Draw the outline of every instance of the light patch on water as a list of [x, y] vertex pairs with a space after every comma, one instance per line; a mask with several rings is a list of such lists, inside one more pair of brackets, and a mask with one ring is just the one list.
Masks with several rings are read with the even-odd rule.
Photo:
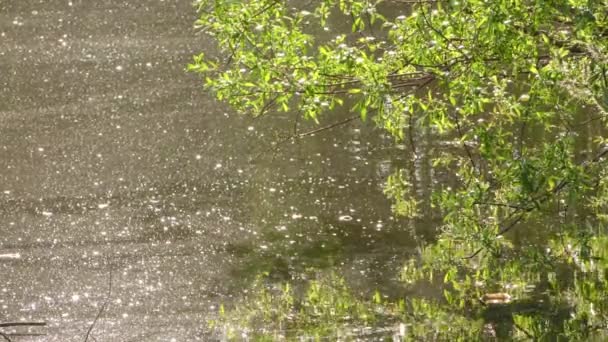
[[20, 253], [7, 253], [3, 254], [0, 254], [0, 259], [21, 259], [21, 257]]
[[104, 209], [109, 207], [109, 203], [100, 203], [102, 204], [98, 204], [98, 208], [100, 209]]
[[42, 214], [44, 216], [49, 217], [53, 215], [53, 213], [48, 211], [42, 211], [41, 215]]
[[222, 168], [222, 164], [220, 163], [218, 163], [216, 164], [214, 169], [218, 169]]
[[348, 222], [353, 220], [353, 217], [349, 215], [342, 215], [338, 217], [338, 220], [344, 222]]
[[123, 66], [119, 65], [115, 67], [116, 71], [122, 71], [124, 69]]
[[76, 294], [73, 294], [71, 298], [72, 302], [78, 302], [80, 299], [80, 295]]

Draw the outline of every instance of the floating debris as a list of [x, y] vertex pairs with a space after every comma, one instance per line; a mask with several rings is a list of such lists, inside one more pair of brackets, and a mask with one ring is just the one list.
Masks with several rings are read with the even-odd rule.
[[338, 220], [344, 222], [348, 222], [353, 220], [353, 217], [349, 215], [343, 215], [339, 216]]
[[0, 254], [0, 259], [21, 259], [21, 257], [20, 253], [7, 253], [3, 254]]
[[510, 302], [511, 302], [512, 298], [508, 293], [487, 293], [482, 296], [480, 300], [485, 304], [487, 305], [491, 305], [506, 304]]

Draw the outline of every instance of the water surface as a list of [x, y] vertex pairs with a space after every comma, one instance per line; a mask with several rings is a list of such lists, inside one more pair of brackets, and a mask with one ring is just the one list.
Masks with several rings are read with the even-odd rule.
[[[47, 328], [17, 329], [18, 333], [42, 333], [47, 335], [14, 337], [16, 341], [81, 341], [108, 296], [108, 285], [112, 282], [110, 299], [92, 334], [98, 341], [193, 341], [210, 339], [206, 321], [216, 315], [219, 303], [237, 301], [248, 279], [265, 269], [278, 279], [295, 279], [310, 266], [337, 270], [361, 291], [377, 288], [397, 293], [401, 290], [396, 278], [402, 257], [417, 246], [412, 236], [413, 223], [391, 219], [389, 204], [382, 193], [382, 184], [395, 164], [408, 164], [424, 190], [435, 181], [424, 158], [409, 164], [410, 154], [370, 125], [356, 122], [296, 142], [288, 141], [273, 149], [271, 144], [292, 132], [294, 116], [272, 115], [257, 120], [238, 116], [203, 92], [199, 78], [184, 71], [193, 54], [203, 51], [213, 55], [213, 43], [191, 27], [196, 17], [190, 0], [94, 1], [67, 1], [0, 0], [0, 224], [0, 322], [25, 320], [48, 322]], [[338, 121], [346, 112], [324, 122]], [[301, 131], [314, 127], [302, 124]]]

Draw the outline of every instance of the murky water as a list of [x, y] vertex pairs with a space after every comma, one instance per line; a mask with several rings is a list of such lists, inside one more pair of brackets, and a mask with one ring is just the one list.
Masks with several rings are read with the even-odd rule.
[[[261, 269], [271, 269], [275, 278], [290, 279], [309, 266], [336, 268], [360, 289], [401, 290], [395, 280], [401, 257], [417, 245], [410, 235], [411, 223], [391, 220], [390, 205], [380, 189], [393, 164], [409, 156], [369, 124], [354, 123], [295, 142], [283, 143], [274, 151], [271, 143], [292, 132], [294, 117], [283, 116], [254, 119], [239, 117], [204, 93], [199, 79], [183, 70], [193, 54], [205, 50], [212, 55], [212, 44], [191, 27], [195, 17], [190, 0], [92, 1], [67, 1], [0, 0], [0, 321], [47, 321], [48, 327], [20, 328], [13, 332], [46, 335], [14, 337], [16, 341], [82, 341], [108, 295], [111, 280], [110, 298], [92, 333], [97, 341], [196, 341], [210, 338], [205, 321], [217, 314], [218, 303], [238, 299], [243, 281]], [[423, 189], [434, 181], [423, 160], [411, 166]], [[300, 128], [302, 132], [313, 126], [304, 124]]]

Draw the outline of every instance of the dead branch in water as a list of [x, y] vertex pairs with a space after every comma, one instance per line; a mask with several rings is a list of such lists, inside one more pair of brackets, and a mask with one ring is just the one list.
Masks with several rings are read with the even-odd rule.
[[109, 279], [108, 292], [106, 298], [106, 299], [100, 308], [94, 320], [90, 326], [85, 336], [84, 342], [88, 342], [90, 335], [96, 324], [99, 319], [105, 310], [111, 298], [112, 286], [112, 266], [110, 265], [109, 275]]
[[[27, 326], [29, 327], [34, 326], [46, 326], [47, 322], [3, 322], [5, 323], [0, 323], [0, 328], [14, 327]], [[9, 337], [22, 336], [45, 336], [45, 334], [9, 334], [2, 331], [0, 331], [0, 337], [2, 337], [5, 341], [12, 342], [12, 339]]]

